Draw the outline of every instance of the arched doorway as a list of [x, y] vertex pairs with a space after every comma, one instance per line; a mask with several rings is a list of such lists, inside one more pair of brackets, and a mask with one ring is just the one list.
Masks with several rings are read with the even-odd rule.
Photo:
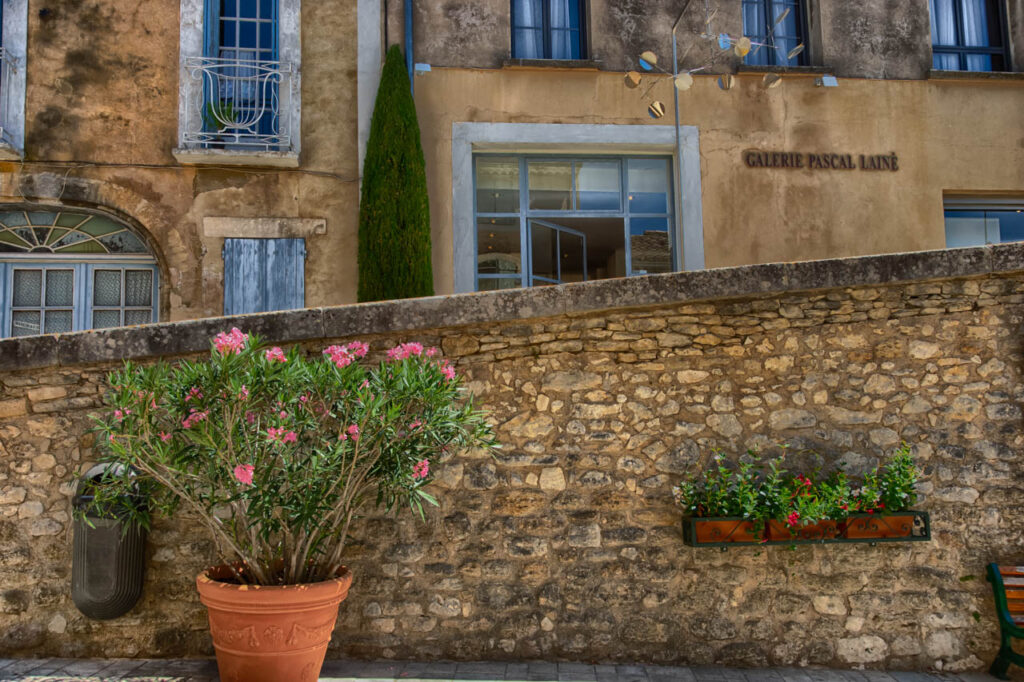
[[67, 332], [156, 322], [158, 317], [159, 272], [156, 260], [144, 241], [126, 224], [106, 214], [84, 209], [34, 206], [0, 205], [0, 337]]

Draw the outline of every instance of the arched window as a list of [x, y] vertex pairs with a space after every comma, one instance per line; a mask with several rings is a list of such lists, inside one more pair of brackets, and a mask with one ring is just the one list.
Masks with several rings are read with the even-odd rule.
[[64, 211], [38, 207], [0, 206], [0, 337], [66, 332], [155, 322], [157, 318], [158, 269], [154, 258], [144, 242], [125, 224], [106, 215], [77, 209]]

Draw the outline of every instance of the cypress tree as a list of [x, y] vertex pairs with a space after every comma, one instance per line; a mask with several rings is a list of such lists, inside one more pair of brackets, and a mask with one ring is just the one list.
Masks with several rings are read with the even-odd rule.
[[387, 53], [374, 109], [363, 172], [359, 225], [358, 261], [359, 265], [358, 300], [362, 302], [433, 295], [433, 285], [429, 209], [424, 160], [416, 111], [403, 56], [396, 44]]

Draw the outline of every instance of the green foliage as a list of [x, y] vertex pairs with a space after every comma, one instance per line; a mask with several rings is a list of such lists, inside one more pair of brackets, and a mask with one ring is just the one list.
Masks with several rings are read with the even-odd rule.
[[217, 336], [209, 360], [145, 366], [129, 364], [109, 376], [111, 413], [96, 421], [113, 470], [122, 473], [93, 488], [95, 497], [86, 514], [101, 514], [117, 501], [141, 492], [149, 506], [127, 511], [134, 520], [148, 526], [150, 513], [170, 514], [180, 509], [201, 520], [218, 545], [221, 562], [241, 565], [237, 579], [258, 584], [293, 584], [323, 580], [337, 573], [352, 520], [374, 508], [409, 507], [422, 516], [424, 504], [437, 504], [427, 490], [431, 467], [457, 449], [498, 447], [482, 412], [475, 410], [452, 367], [433, 349], [406, 343], [388, 352], [388, 359], [371, 368], [358, 363], [369, 348], [362, 343], [328, 347], [319, 358], [306, 359], [298, 349], [267, 348], [237, 330]]
[[433, 295], [430, 222], [425, 166], [416, 111], [403, 56], [397, 45], [387, 52], [375, 106], [364, 164], [360, 210], [358, 259], [359, 265], [358, 300], [363, 302]]
[[748, 459], [741, 461], [734, 471], [726, 465], [721, 452], [714, 451], [714, 463], [707, 471], [685, 479], [673, 489], [675, 499], [686, 515], [698, 517], [738, 517], [755, 522], [758, 529], [769, 520], [784, 522], [792, 528], [816, 523], [823, 520], [842, 520], [854, 512], [880, 513], [895, 512], [909, 509], [917, 500], [915, 489], [919, 473], [913, 463], [909, 447], [905, 444], [893, 454], [884, 467], [867, 473], [861, 486], [854, 490], [845, 472], [836, 472], [826, 478], [815, 481], [816, 473], [795, 475], [784, 469], [785, 455], [765, 460], [759, 459], [756, 451], [748, 451]]

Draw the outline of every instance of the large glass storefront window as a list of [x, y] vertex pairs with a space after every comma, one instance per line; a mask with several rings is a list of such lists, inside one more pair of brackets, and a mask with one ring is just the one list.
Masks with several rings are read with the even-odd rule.
[[578, 157], [574, 158], [525, 156], [479, 155], [474, 158], [475, 166], [477, 269], [477, 290], [487, 290], [565, 283], [675, 271], [675, 249], [672, 236], [673, 214], [671, 160], [665, 157]]
[[952, 248], [984, 245], [1018, 241], [1024, 241], [1024, 200], [1020, 201], [994, 201], [990, 202], [968, 201], [947, 201], [945, 205], [945, 226], [947, 247]]

